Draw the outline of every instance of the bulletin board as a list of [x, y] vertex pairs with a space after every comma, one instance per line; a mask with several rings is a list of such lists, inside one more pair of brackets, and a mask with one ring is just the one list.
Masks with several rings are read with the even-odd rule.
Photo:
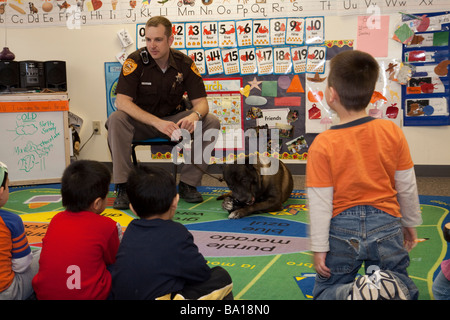
[[[227, 150], [225, 157], [229, 158], [230, 150], [235, 158], [253, 151], [255, 140], [260, 138], [259, 133], [266, 129], [267, 135], [265, 143], [268, 149], [257, 151], [287, 159], [306, 160], [309, 144], [315, 136], [317, 132], [306, 133], [303, 108], [305, 101], [305, 74], [313, 76], [324, 73], [327, 56], [327, 48], [324, 38], [325, 21], [323, 16], [297, 17], [226, 20], [222, 21], [172, 21], [174, 40], [172, 47], [191, 57], [205, 81], [211, 113], [216, 113], [221, 123], [220, 137], [215, 150]], [[209, 90], [209, 83], [215, 80], [222, 82], [237, 80], [242, 84], [234, 90], [229, 98], [222, 93]], [[230, 117], [221, 115], [230, 111], [227, 107], [222, 108], [218, 104], [233, 102], [233, 96], [240, 105], [240, 115], [234, 114]], [[256, 136], [236, 137], [234, 129], [230, 128], [230, 120], [235, 125], [233, 118], [240, 119], [239, 125], [242, 133], [252, 129]], [[145, 24], [138, 24], [136, 28], [136, 48], [142, 47], [146, 43], [143, 39]], [[275, 129], [278, 135], [274, 141], [270, 135], [270, 129]], [[220, 161], [217, 151], [212, 162]], [[167, 153], [159, 152], [160, 157], [165, 158]], [[226, 147], [234, 144], [234, 148]]]
[[399, 81], [403, 83], [402, 89], [402, 105], [404, 112], [404, 126], [435, 126], [450, 125], [449, 94], [450, 96], [448, 67], [450, 60], [449, 42], [450, 38], [450, 12], [438, 12], [440, 13], [405, 15], [402, 23], [398, 30], [403, 29], [399, 36], [403, 36], [402, 69], [406, 70]]
[[[404, 42], [396, 37], [402, 33], [389, 34], [393, 15], [383, 15], [378, 6], [358, 13], [356, 39], [325, 40], [326, 21], [325, 16], [318, 15], [274, 17], [245, 17], [237, 16], [233, 19], [227, 15], [214, 21], [198, 19], [172, 20], [174, 41], [172, 47], [186, 54], [193, 60], [204, 79], [212, 80], [240, 79], [242, 85], [239, 91], [241, 98], [241, 126], [245, 133], [251, 128], [258, 133], [262, 129], [277, 129], [279, 134], [276, 143], [268, 137], [266, 150], [257, 150], [287, 160], [307, 160], [309, 146], [317, 135], [340, 121], [336, 115], [326, 104], [324, 97], [330, 59], [340, 51], [357, 49], [371, 53], [379, 63], [380, 73], [374, 93], [366, 111], [372, 117], [391, 120], [398, 125], [448, 125], [448, 77], [438, 77], [439, 82], [432, 94], [428, 91], [418, 95], [411, 88], [419, 78], [423, 67], [430, 68], [416, 63], [418, 74], [408, 77], [412, 82], [402, 81], [403, 66], [411, 63], [404, 60], [406, 52], [416, 50], [405, 45], [403, 56], [391, 57], [388, 51], [390, 40]], [[427, 103], [424, 120], [410, 116], [411, 98]], [[443, 41], [443, 35], [439, 33], [438, 53], [435, 57], [439, 63], [448, 59], [448, 39]], [[137, 23], [135, 47], [139, 48], [145, 45], [144, 34], [145, 24]], [[233, 149], [235, 158], [251, 153], [245, 136], [243, 147], [225, 148], [228, 152]], [[218, 147], [226, 143], [227, 137], [237, 139], [227, 132], [226, 119], [221, 117], [222, 139]], [[444, 12], [439, 31], [449, 31], [445, 23], [448, 19], [448, 14]], [[210, 100], [210, 110], [219, 111], [218, 105], [213, 103], [214, 95]], [[404, 13], [396, 12], [399, 19], [403, 25]], [[422, 33], [437, 32], [434, 27]], [[168, 153], [159, 153], [165, 160]], [[427, 13], [430, 18], [439, 14]], [[429, 84], [419, 84], [426, 89]], [[436, 47], [436, 40], [432, 47]]]
[[20, 94], [16, 95], [1, 95], [0, 100], [0, 158], [8, 167], [10, 185], [22, 185], [58, 182], [70, 160], [69, 151], [70, 141], [68, 123], [68, 102], [67, 95], [51, 94], [35, 94], [27, 95]]

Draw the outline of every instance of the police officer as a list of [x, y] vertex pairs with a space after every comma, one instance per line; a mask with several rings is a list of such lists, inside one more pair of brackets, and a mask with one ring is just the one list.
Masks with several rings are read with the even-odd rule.
[[[108, 132], [108, 142], [111, 153], [113, 165], [113, 180], [116, 185], [117, 197], [114, 203], [114, 208], [125, 209], [130, 205], [126, 193], [126, 182], [129, 172], [132, 168], [131, 155], [131, 140], [141, 140], [156, 137], [163, 137], [178, 140], [181, 136], [181, 129], [185, 129], [190, 133], [194, 133], [194, 126], [201, 120], [202, 132], [211, 129], [219, 130], [220, 124], [218, 118], [210, 114], [204, 84], [194, 62], [186, 55], [169, 47], [173, 44], [172, 25], [170, 21], [164, 17], [158, 16], [148, 19], [145, 28], [145, 34], [146, 46], [130, 54], [123, 65], [116, 90], [116, 103], [117, 111], [113, 112], [108, 119], [106, 125]], [[208, 164], [204, 162], [203, 156], [193, 154], [191, 164], [185, 164], [181, 169], [180, 174], [179, 193], [181, 198], [188, 202], [202, 202], [203, 198], [196, 188], [200, 184], [203, 173], [207, 168]], [[187, 111], [181, 108], [183, 95], [186, 91], [193, 108]], [[202, 142], [202, 149], [215, 142], [218, 137]], [[201, 163], [197, 162], [201, 157]]]

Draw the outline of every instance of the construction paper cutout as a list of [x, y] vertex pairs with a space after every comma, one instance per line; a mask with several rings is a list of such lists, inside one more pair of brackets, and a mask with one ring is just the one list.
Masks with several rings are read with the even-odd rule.
[[425, 15], [423, 15], [420, 19], [420, 21], [416, 29], [419, 32], [425, 32], [428, 28], [430, 24], [430, 19]]
[[443, 32], [439, 32], [433, 33], [433, 41], [432, 45], [435, 46], [448, 46], [449, 44], [448, 40], [449, 38], [449, 32], [447, 31]]
[[431, 116], [434, 112], [434, 108], [430, 105], [428, 105], [424, 107], [423, 110], [423, 111], [426, 116]]
[[290, 76], [280, 76], [278, 79], [278, 86], [282, 89], [288, 89], [290, 85], [291, 81], [289, 77]]
[[315, 77], [307, 77], [307, 81], [308, 80], [312, 82], [323, 82], [328, 77], [325, 77], [321, 78], [319, 74], [319, 73], [316, 72], [314, 76]]
[[248, 97], [250, 93], [250, 87], [251, 89], [250, 85], [246, 85], [245, 87], [240, 89], [240, 93], [245, 96]]
[[414, 36], [414, 32], [410, 29], [408, 25], [405, 23], [397, 29], [394, 33], [394, 40], [396, 40], [404, 44], [409, 44]]
[[383, 96], [380, 92], [376, 91], [374, 91], [371, 98], [371, 103], [374, 104], [375, 108], [369, 109], [369, 116], [371, 116], [375, 118], [382, 118], [382, 112], [381, 110], [377, 108], [378, 103], [380, 100], [382, 104], [386, 102], [387, 102], [387, 98]]
[[313, 103], [312, 108], [309, 109], [308, 112], [309, 119], [313, 120], [316, 119], [321, 119], [321, 110], [318, 108], [317, 107], [315, 103], [314, 105]]
[[445, 76], [449, 73], [448, 72], [447, 66], [450, 64], [450, 60], [442, 60], [434, 69], [434, 73], [435, 71], [436, 75], [443, 77], [441, 76]]
[[394, 103], [386, 109], [386, 116], [391, 119], [396, 119], [398, 115], [399, 109], [400, 108], [396, 107], [396, 103]]
[[308, 93], [308, 100], [311, 102], [321, 102], [323, 98], [324, 95], [322, 91], [319, 90], [319, 91], [310, 90]]
[[369, 110], [369, 116], [376, 118], [382, 118], [382, 112], [381, 110], [376, 108], [373, 108]]
[[330, 124], [332, 123], [332, 119], [328, 117], [323, 117], [320, 121], [321, 124]]
[[252, 81], [248, 81], [248, 83], [249, 83], [251, 87], [250, 86], [250, 90], [254, 88], [255, 88], [261, 91], [261, 89], [258, 85], [262, 83], [262, 81], [258, 81], [255, 76]]
[[294, 75], [294, 76], [289, 87], [289, 88], [285, 91], [290, 93], [294, 92], [297, 92], [304, 93], [304, 90], [299, 77], [298, 75]]
[[267, 99], [263, 97], [259, 96], [255, 96], [253, 95], [251, 96], [250, 96], [245, 99], [245, 103], [249, 105], [256, 106], [261, 106], [266, 104], [267, 103]]
[[371, 98], [370, 103], [374, 104], [375, 103], [379, 101], [379, 100], [383, 100], [387, 102], [387, 98], [383, 96], [380, 92], [376, 91], [374, 91]]
[[409, 105], [409, 110], [407, 114], [407, 116], [419, 116], [424, 114], [423, 109], [419, 104], [420, 103], [413, 103]]
[[428, 83], [422, 83], [421, 82], [420, 87], [421, 92], [426, 93], [433, 93], [435, 89], [436, 84]]
[[415, 51], [410, 51], [405, 54], [405, 59], [410, 62], [425, 62], [426, 60], [426, 55], [425, 50], [413, 50]]
[[277, 106], [300, 106], [301, 102], [301, 97], [277, 97], [275, 98], [274, 99], [274, 105]]
[[262, 96], [275, 97], [277, 96], [277, 89], [278, 89], [277, 85], [277, 81], [264, 81], [262, 84]]

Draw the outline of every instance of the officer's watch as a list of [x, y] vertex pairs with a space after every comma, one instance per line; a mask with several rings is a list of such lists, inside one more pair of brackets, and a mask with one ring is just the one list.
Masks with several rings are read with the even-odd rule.
[[197, 111], [193, 111], [198, 115], [199, 121], [202, 120], [202, 116], [203, 118], [202, 114]]

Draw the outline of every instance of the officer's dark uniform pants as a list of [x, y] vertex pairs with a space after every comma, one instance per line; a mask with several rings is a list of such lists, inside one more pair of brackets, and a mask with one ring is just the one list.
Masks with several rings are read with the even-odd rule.
[[[153, 127], [147, 125], [132, 118], [122, 111], [118, 110], [110, 115], [106, 123], [106, 127], [108, 130], [108, 143], [111, 154], [113, 165], [113, 181], [115, 184], [126, 183], [128, 175], [133, 165], [131, 159], [131, 144], [133, 140], [143, 140], [158, 137], [168, 138]], [[209, 164], [204, 161], [203, 155], [194, 154], [197, 148], [191, 147], [192, 150], [189, 164], [184, 164], [180, 171], [180, 181], [193, 186], [200, 186], [203, 173], [199, 168], [206, 171]], [[202, 138], [204, 132], [210, 129], [220, 130], [220, 123], [217, 117], [209, 112], [202, 120]], [[161, 119], [165, 120], [175, 122], [177, 122], [194, 111], [187, 110]], [[208, 145], [217, 141], [217, 137], [209, 139], [202, 139], [202, 153]]]

